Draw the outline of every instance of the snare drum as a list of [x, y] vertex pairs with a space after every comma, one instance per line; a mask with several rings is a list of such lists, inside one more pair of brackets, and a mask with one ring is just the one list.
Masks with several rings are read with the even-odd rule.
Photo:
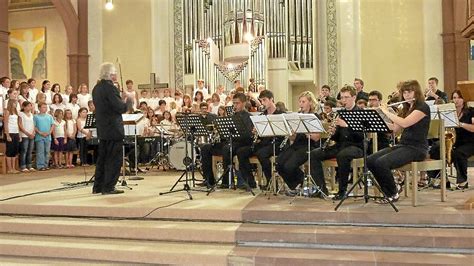
[[[184, 170], [187, 168], [186, 167], [183, 161], [185, 159], [186, 155], [186, 143], [184, 139], [180, 139], [178, 140], [177, 140], [170, 146], [169, 151], [169, 161], [172, 166], [177, 170]], [[189, 157], [191, 157], [191, 143], [187, 142], [187, 148]], [[196, 157], [196, 152], [194, 152], [194, 160]]]

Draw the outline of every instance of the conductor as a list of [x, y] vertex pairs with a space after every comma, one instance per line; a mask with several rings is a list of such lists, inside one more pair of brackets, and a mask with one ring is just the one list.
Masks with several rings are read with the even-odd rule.
[[113, 84], [117, 79], [117, 72], [115, 66], [111, 63], [103, 63], [100, 67], [100, 80], [94, 88], [92, 94], [94, 104], [96, 108], [96, 120], [97, 132], [99, 141], [98, 152], [99, 153], [96, 166], [94, 184], [92, 194], [101, 193], [104, 195], [109, 194], [119, 194], [125, 192], [122, 190], [117, 190], [115, 186], [119, 177], [122, 159], [122, 151], [124, 132], [122, 114], [127, 111], [127, 104], [121, 99], [119, 91]]

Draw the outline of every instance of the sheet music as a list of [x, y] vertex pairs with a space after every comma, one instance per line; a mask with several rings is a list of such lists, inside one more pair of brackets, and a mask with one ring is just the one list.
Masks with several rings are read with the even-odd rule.
[[315, 114], [289, 113], [291, 114], [284, 114], [284, 117], [293, 133], [316, 133], [325, 132], [325, 131], [321, 122], [316, 116]]
[[269, 122], [273, 129], [275, 137], [276, 136], [286, 136], [291, 135], [291, 129], [286, 120], [284, 114], [277, 114], [273, 115], [267, 115], [268, 119]]
[[459, 121], [454, 103], [447, 103], [449, 104], [445, 104], [437, 105], [439, 115], [437, 116], [444, 121], [444, 124], [446, 128], [459, 127]]
[[125, 136], [133, 136], [135, 135], [136, 125], [124, 125], [124, 130]]
[[299, 114], [301, 119], [303, 123], [306, 127], [309, 133], [318, 133], [325, 132], [324, 128], [321, 122], [316, 116], [315, 114]]
[[435, 119], [440, 119], [438, 112], [438, 106], [436, 105], [429, 105], [430, 109], [430, 114], [432, 115], [430, 115], [432, 120]]
[[267, 116], [262, 115], [260, 116], [250, 116], [250, 118], [257, 132], [260, 137], [264, 137], [273, 136], [273, 132], [271, 127], [269, 126], [269, 122]]
[[299, 113], [286, 113], [288, 114], [283, 114], [288, 124], [288, 125], [293, 133], [307, 133], [307, 131], [305, 127], [301, 121], [299, 115]]
[[122, 118], [124, 122], [137, 122], [143, 118], [144, 117], [142, 113], [137, 113], [139, 114], [122, 114]]
[[259, 136], [262, 137], [285, 136], [291, 135], [291, 130], [286, 121], [283, 114], [277, 114], [275, 115], [269, 115], [251, 116], [250, 118], [256, 129]]

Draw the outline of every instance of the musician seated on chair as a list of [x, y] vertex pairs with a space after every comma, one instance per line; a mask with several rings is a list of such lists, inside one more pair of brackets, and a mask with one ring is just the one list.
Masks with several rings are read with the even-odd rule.
[[[322, 192], [327, 195], [328, 191], [326, 187], [322, 162], [329, 159], [336, 158], [338, 167], [336, 178], [339, 184], [339, 190], [333, 199], [338, 200], [343, 198], [346, 193], [349, 177], [351, 170], [351, 163], [353, 159], [363, 157], [363, 132], [354, 132], [342, 118], [337, 117], [329, 129], [329, 133], [332, 134], [329, 141], [333, 140], [336, 143], [332, 146], [328, 145], [325, 149], [321, 148], [316, 149], [311, 152], [311, 172], [312, 176]], [[362, 110], [356, 106], [356, 89], [348, 84], [340, 90], [340, 97], [344, 110]]]
[[[375, 153], [368, 157], [367, 162], [368, 167], [378, 182], [386, 198], [378, 201], [378, 203], [385, 204], [397, 201], [399, 197], [399, 193], [396, 187], [392, 170], [403, 166], [414, 161], [424, 161], [428, 152], [428, 146], [427, 137], [430, 124], [430, 108], [426, 103], [419, 83], [415, 80], [408, 80], [403, 83], [400, 89], [401, 101], [406, 100], [411, 101], [403, 103], [403, 107], [398, 115], [390, 112], [386, 107], [382, 106], [381, 109], [394, 124], [388, 124], [389, 128], [395, 132], [399, 131], [403, 128], [401, 136], [400, 143], [392, 147], [386, 148]], [[412, 181], [417, 183], [417, 180]]]
[[[236, 153], [239, 161], [239, 169], [242, 175], [243, 179], [247, 181], [251, 188], [256, 188], [256, 183], [251, 171], [250, 157], [256, 154], [268, 184], [272, 175], [271, 162], [271, 158], [273, 155], [273, 148], [272, 137], [260, 138], [254, 139], [253, 145], [239, 148]], [[258, 97], [260, 101], [265, 108], [265, 110], [262, 115], [280, 114], [284, 112], [277, 109], [274, 100], [273, 93], [269, 90], [263, 90]], [[279, 155], [279, 147], [284, 138], [278, 137], [275, 141], [275, 153]], [[253, 134], [257, 134], [254, 128]]]
[[[304, 172], [299, 168], [308, 160], [308, 148], [311, 150], [315, 148], [319, 147], [320, 133], [314, 133], [307, 136], [306, 134], [298, 133], [299, 134], [294, 134], [289, 138], [293, 143], [287, 147], [282, 147], [284, 150], [279, 155], [276, 161], [276, 169], [281, 177], [282, 177], [290, 189], [286, 194], [290, 196], [295, 196], [296, 194], [295, 188], [304, 181]], [[299, 105], [301, 113], [313, 113], [316, 111], [317, 105], [316, 99], [313, 93], [308, 91], [305, 91], [299, 95]], [[310, 138], [310, 147], [308, 147], [308, 137]], [[316, 114], [318, 118], [320, 117]]]
[[[215, 185], [215, 181], [212, 169], [212, 156], [222, 155], [223, 157], [224, 172], [222, 180], [222, 188], [228, 188], [229, 185], [229, 181], [227, 177], [228, 171], [231, 164], [230, 151], [230, 143], [221, 137], [221, 142], [212, 144], [206, 144], [201, 147], [201, 156], [203, 176], [205, 180], [204, 185], [211, 186]], [[252, 138], [250, 137], [250, 133], [253, 127], [252, 123], [250, 119], [250, 114], [245, 110], [246, 96], [242, 93], [236, 93], [233, 97], [234, 117], [241, 121], [247, 130], [248, 137], [246, 135], [233, 139], [232, 151], [234, 156], [236, 151], [236, 150], [244, 146], [250, 146], [252, 143]]]
[[[455, 129], [455, 141], [453, 144], [451, 153], [447, 160], [448, 164], [453, 163], [457, 173], [456, 178], [456, 189], [461, 190], [468, 188], [468, 178], [467, 174], [468, 162], [468, 158], [474, 155], [474, 108], [469, 108], [460, 90], [455, 90], [452, 94], [452, 99], [455, 105], [457, 114], [459, 119], [459, 127]], [[429, 154], [430, 154], [430, 158], [438, 160], [440, 159], [439, 153], [440, 145], [438, 141], [431, 148]], [[437, 178], [439, 175], [439, 170], [434, 171], [429, 171], [427, 175], [431, 178]], [[446, 187], [450, 187], [449, 179], [447, 179]]]

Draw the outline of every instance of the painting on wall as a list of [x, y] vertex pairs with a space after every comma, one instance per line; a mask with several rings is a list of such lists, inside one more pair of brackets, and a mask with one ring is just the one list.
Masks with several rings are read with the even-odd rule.
[[30, 78], [41, 79], [45, 79], [47, 71], [46, 60], [46, 28], [42, 27], [37, 28], [15, 29], [10, 32], [10, 62], [12, 78], [15, 79], [25, 79]]

